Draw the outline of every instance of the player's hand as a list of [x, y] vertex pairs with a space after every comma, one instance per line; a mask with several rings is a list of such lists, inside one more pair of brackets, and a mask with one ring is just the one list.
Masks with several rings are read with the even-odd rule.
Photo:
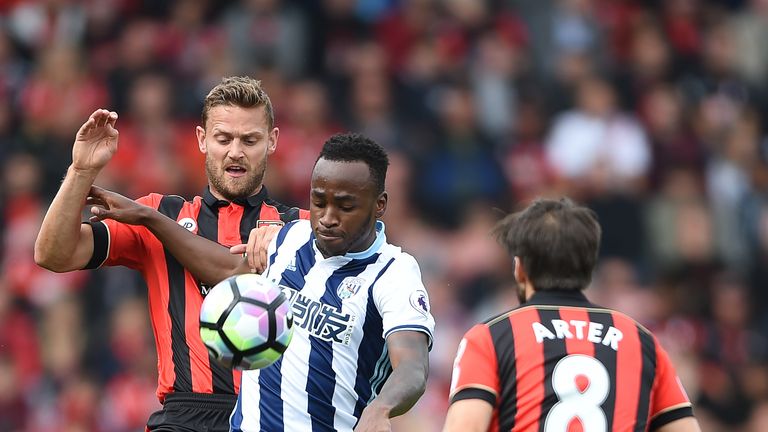
[[282, 227], [278, 225], [267, 225], [262, 227], [252, 229], [249, 235], [248, 243], [234, 246], [230, 248], [230, 252], [234, 254], [244, 254], [247, 259], [249, 267], [253, 273], [263, 273], [267, 266], [268, 260], [268, 248], [271, 241], [277, 234]]
[[116, 112], [99, 109], [92, 113], [88, 120], [81, 126], [77, 133], [72, 152], [73, 161], [72, 166], [77, 171], [92, 173], [96, 173], [104, 167], [111, 159], [117, 150], [119, 132], [115, 127], [118, 116]]
[[91, 206], [90, 211], [92, 215], [89, 220], [93, 222], [105, 219], [112, 219], [124, 223], [132, 225], [143, 225], [143, 222], [146, 218], [150, 208], [134, 201], [122, 195], [93, 185], [86, 200], [86, 204]]
[[391, 432], [391, 424], [388, 411], [379, 407], [374, 402], [364, 409], [357, 425], [354, 430], [354, 432]]

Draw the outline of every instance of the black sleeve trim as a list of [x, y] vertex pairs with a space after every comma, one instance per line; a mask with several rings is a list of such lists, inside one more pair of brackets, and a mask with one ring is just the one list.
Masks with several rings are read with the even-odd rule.
[[476, 388], [465, 388], [456, 393], [451, 399], [450, 404], [454, 403], [460, 400], [473, 399], [480, 399], [485, 401], [495, 407], [496, 403], [496, 396], [491, 392], [487, 390]]
[[100, 267], [107, 259], [109, 250], [109, 233], [106, 225], [102, 222], [83, 222], [91, 225], [93, 232], [93, 253], [91, 258], [83, 269], [95, 269]]
[[683, 407], [668, 411], [661, 414], [652, 419], [649, 426], [649, 431], [654, 431], [671, 422], [682, 418], [694, 416], [692, 407], [690, 406]]

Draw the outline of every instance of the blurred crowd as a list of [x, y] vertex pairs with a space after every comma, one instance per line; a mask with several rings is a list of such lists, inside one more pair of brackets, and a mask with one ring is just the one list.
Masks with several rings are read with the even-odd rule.
[[516, 305], [510, 261], [487, 233], [500, 215], [526, 204], [533, 197], [568, 195], [596, 210], [604, 229], [601, 261], [588, 294], [593, 301], [626, 312], [654, 331], [672, 356], [705, 431], [768, 431], [768, 84], [768, 0], [2, 0], [0, 10], [0, 431], [139, 431], [155, 408], [156, 360], [146, 305], [146, 288], [138, 274], [120, 267], [57, 275], [35, 267], [32, 250], [41, 219], [70, 161], [74, 133], [97, 106], [118, 111], [119, 152], [96, 183], [136, 198], [153, 191], [193, 197], [204, 189], [205, 175], [194, 133], [205, 93], [225, 75], [246, 74], [262, 80], [274, 103], [281, 138], [265, 179], [271, 194], [284, 203], [307, 207], [309, 174], [322, 142], [335, 131], [365, 132], [390, 150], [388, 237], [419, 259], [437, 323], [428, 391], [413, 411], [394, 423], [397, 431], [438, 431], [445, 414], [452, 362], [460, 337], [473, 323]]

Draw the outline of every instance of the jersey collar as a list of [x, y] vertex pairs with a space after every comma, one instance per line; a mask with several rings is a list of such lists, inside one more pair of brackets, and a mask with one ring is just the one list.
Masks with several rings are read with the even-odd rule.
[[[268, 196], [267, 188], [263, 184], [259, 192], [246, 198], [237, 198], [231, 202], [244, 207], [259, 207]], [[203, 193], [203, 201], [211, 208], [217, 209], [221, 207], [227, 207], [230, 203], [229, 201], [216, 198], [210, 191], [210, 187], [206, 187]]]
[[586, 297], [582, 291], [577, 290], [553, 289], [551, 290], [546, 290], [536, 291], [529, 300], [524, 303], [523, 306], [536, 305], [547, 305], [570, 306], [579, 306], [584, 307], [593, 306]]

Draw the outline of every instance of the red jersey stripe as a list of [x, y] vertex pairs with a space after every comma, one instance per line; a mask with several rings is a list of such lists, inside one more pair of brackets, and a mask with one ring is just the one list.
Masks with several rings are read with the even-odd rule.
[[218, 229], [218, 237], [217, 242], [222, 245], [229, 247], [243, 243], [240, 232], [240, 224], [244, 211], [244, 207], [236, 204], [231, 204], [228, 206], [219, 208]]
[[[188, 281], [185, 285], [186, 296], [185, 309], [185, 330], [186, 342], [189, 349], [191, 374], [192, 378], [192, 391], [196, 393], [212, 393], [213, 389], [209, 355], [199, 335], [199, 314], [203, 299], [199, 292], [198, 284], [190, 284]], [[197, 198], [190, 203], [186, 203], [178, 217], [179, 222], [186, 217], [197, 221], [201, 206], [201, 199]]]
[[[94, 225], [94, 254], [87, 268], [95, 268], [101, 265], [124, 265], [141, 271], [148, 285], [149, 308], [158, 356], [158, 398], [163, 402], [167, 393], [180, 392], [235, 394], [239, 391], [240, 372], [225, 368], [212, 359], [199, 336], [199, 312], [207, 287], [200, 284], [163, 246], [146, 228], [106, 221]], [[185, 201], [182, 197], [153, 194], [138, 200], [142, 204], [148, 205], [180, 223], [192, 232], [211, 240], [223, 243], [227, 246], [246, 242], [251, 228], [256, 227], [256, 219], [288, 222], [308, 213], [269, 200], [265, 191], [236, 204], [217, 199], [207, 190], [204, 197], [196, 197], [191, 201]]]
[[587, 326], [590, 320], [588, 313], [584, 308], [572, 308], [564, 307], [560, 309], [560, 315], [561, 319], [569, 323], [573, 337], [566, 339], [566, 349], [568, 355], [575, 354], [582, 354], [594, 357], [595, 350], [593, 343], [586, 339], [587, 330]]

